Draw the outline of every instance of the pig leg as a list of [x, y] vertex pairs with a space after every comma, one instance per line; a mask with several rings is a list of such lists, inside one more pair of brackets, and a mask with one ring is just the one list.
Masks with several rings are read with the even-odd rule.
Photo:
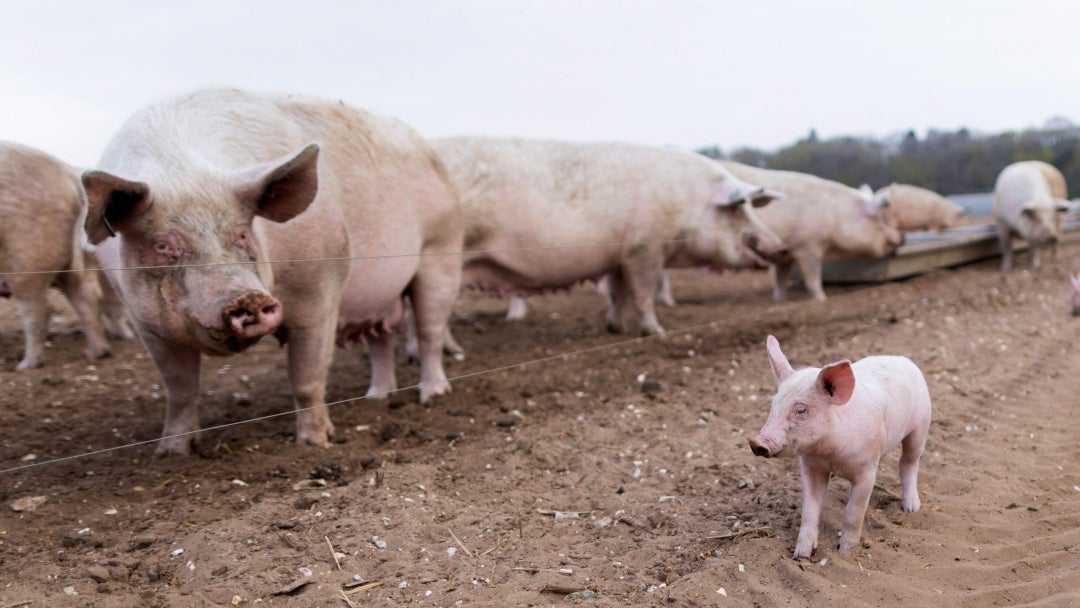
[[[461, 268], [460, 260], [449, 257], [433, 256], [427, 267], [422, 267], [410, 286], [410, 293], [417, 325], [418, 351], [421, 366], [420, 389], [420, 403], [427, 403], [432, 397], [450, 392], [451, 387], [444, 370], [442, 359], [445, 338], [448, 332], [448, 321], [453, 303], [457, 295]], [[438, 265], [439, 260], [452, 262]]]
[[366, 394], [367, 398], [383, 399], [398, 389], [394, 365], [394, 350], [395, 344], [394, 335], [387, 333], [383, 333], [373, 337], [367, 337], [365, 341], [371, 368], [371, 379], [369, 389]]
[[289, 379], [297, 414], [296, 431], [296, 443], [328, 447], [330, 438], [334, 435], [334, 428], [325, 405], [325, 391], [326, 381], [333, 355], [335, 329], [337, 322], [337, 314], [329, 314], [322, 318], [322, 324], [304, 327], [290, 326], [288, 330], [288, 344], [287, 355]]
[[[416, 326], [415, 316], [412, 311], [411, 303], [405, 298], [404, 317], [406, 344], [406, 355], [409, 363], [419, 363], [419, 347]], [[456, 361], [463, 361], [465, 357], [464, 351], [453, 335], [448, 323], [444, 338], [443, 347], [445, 354], [451, 355]]]
[[198, 440], [199, 421], [198, 404], [200, 362], [200, 354], [197, 350], [163, 341], [149, 332], [142, 332], [142, 338], [145, 345], [162, 377], [166, 392], [166, 408], [164, 429], [156, 450], [158, 457], [171, 454], [188, 455]]
[[1032, 269], [1038, 269], [1041, 265], [1041, 253], [1042, 245], [1037, 245], [1033, 243], [1029, 243], [1029, 264]]
[[924, 428], [908, 434], [902, 441], [902, 450], [899, 467], [902, 490], [902, 509], [906, 512], [916, 512], [922, 507], [918, 492], [917, 483], [919, 463], [924, 449], [928, 429]]
[[84, 272], [61, 273], [58, 284], [82, 322], [87, 341], [86, 356], [92, 360], [100, 359], [109, 355], [110, 349], [102, 323], [101, 312], [101, 296], [95, 276]]
[[774, 301], [783, 301], [786, 296], [786, 286], [792, 264], [790, 261], [783, 261], [769, 265], [770, 278], [773, 288], [773, 292], [772, 296]]
[[646, 336], [661, 334], [665, 331], [658, 321], [655, 310], [655, 299], [661, 280], [662, 268], [659, 255], [649, 255], [647, 251], [632, 256], [624, 264], [622, 273], [628, 287], [634, 307], [638, 315], [641, 334]]
[[102, 295], [101, 304], [105, 333], [108, 338], [116, 340], [133, 338], [135, 334], [128, 318], [126, 309], [119, 297], [106, 278], [99, 272], [95, 272], [95, 278], [99, 283]]
[[657, 302], [666, 307], [674, 307], [676, 303], [673, 297], [670, 275], [665, 271], [661, 272], [660, 281], [656, 296]]
[[811, 295], [812, 299], [818, 301], [826, 301], [826, 296], [823, 288], [822, 279], [822, 264], [823, 254], [813, 251], [805, 251], [795, 255], [795, 261], [803, 280], [805, 286]]
[[859, 544], [866, 512], [876, 476], [876, 460], [873, 465], [868, 467], [865, 471], [860, 472], [852, 484], [850, 497], [845, 508], [843, 524], [838, 544], [838, 549], [844, 551], [849, 550]]
[[1013, 259], [1012, 233], [1009, 228], [999, 223], [998, 226], [998, 235], [1002, 253], [1002, 258], [1001, 271], [1008, 271], [1012, 269]]
[[516, 296], [512, 296], [509, 300], [506, 316], [506, 320], [522, 320], [526, 318], [528, 310], [527, 303], [523, 297]]
[[621, 271], [617, 270], [605, 276], [607, 283], [606, 293], [609, 305], [606, 317], [606, 326], [608, 331], [612, 333], [623, 333], [625, 329], [624, 319], [626, 305], [630, 297], [628, 286]]
[[16, 365], [16, 371], [20, 371], [40, 367], [45, 363], [44, 346], [47, 339], [48, 319], [48, 308], [46, 295], [47, 286], [38, 293], [23, 295], [13, 290], [14, 303], [22, 323], [24, 332], [24, 352], [22, 360]]
[[800, 528], [794, 556], [795, 559], [809, 559], [816, 548], [818, 543], [819, 523], [820, 514], [825, 498], [829, 477], [829, 470], [808, 464], [800, 457], [801, 476], [803, 499]]

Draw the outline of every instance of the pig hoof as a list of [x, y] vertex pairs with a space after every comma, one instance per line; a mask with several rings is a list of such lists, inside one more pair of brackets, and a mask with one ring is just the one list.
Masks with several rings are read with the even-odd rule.
[[328, 448], [331, 444], [330, 440], [334, 434], [332, 426], [329, 430], [298, 432], [296, 439], [297, 445], [311, 445], [323, 448]]
[[609, 333], [618, 334], [623, 334], [623, 328], [621, 324], [616, 323], [608, 321], [606, 325], [606, 328]]
[[32, 358], [25, 358], [16, 366], [15, 371], [24, 371], [30, 369], [39, 368], [43, 366], [45, 362], [44, 357], [36, 357]]
[[160, 440], [155, 452], [155, 457], [161, 458], [167, 457], [172, 455], [187, 456], [191, 455], [193, 448], [196, 443], [196, 439], [192, 436], [187, 436], [164, 438]]
[[427, 403], [432, 397], [444, 394], [452, 391], [449, 381], [443, 380], [442, 381], [426, 383], [422, 384], [420, 390], [420, 403], [423, 404]]
[[86, 357], [91, 360], [97, 360], [109, 357], [111, 354], [110, 347], [103, 347], [105, 348], [88, 349], [86, 352]]

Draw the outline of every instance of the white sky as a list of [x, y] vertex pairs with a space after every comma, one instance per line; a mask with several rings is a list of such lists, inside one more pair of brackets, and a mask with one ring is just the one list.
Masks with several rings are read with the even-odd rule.
[[92, 166], [112, 133], [132, 111], [156, 99], [209, 84], [317, 94], [402, 118], [425, 135], [486, 134], [581, 140], [605, 139], [693, 147], [716, 143], [728, 150], [742, 144], [771, 149], [793, 142], [814, 127], [820, 136], [855, 135], [883, 136], [905, 130], [969, 128], [989, 132], [1038, 126], [1054, 115], [1080, 122], [1080, 2], [1073, 0], [458, 0], [432, 1], [404, 0], [1, 0], [0, 5], [0, 138], [36, 146], [76, 165]]

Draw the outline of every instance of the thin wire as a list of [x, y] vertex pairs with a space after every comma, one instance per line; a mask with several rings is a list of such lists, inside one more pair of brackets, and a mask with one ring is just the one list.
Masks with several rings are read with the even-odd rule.
[[[230, 262], [211, 262], [199, 264], [161, 265], [122, 267], [110, 270], [122, 271], [164, 269], [169, 268], [190, 268], [268, 264], [283, 264], [338, 261], [393, 259], [407, 257], [440, 256], [452, 256], [472, 254], [483, 254], [598, 247], [689, 242], [689, 238], [637, 241], [618, 241], [614, 242], [566, 244], [518, 248], [472, 250], [448, 252], [422, 252], [414, 253], [312, 258], [301, 258], [281, 260], [242, 261]], [[23, 275], [54, 274], [104, 270], [101, 268], [96, 267], [77, 270], [71, 269], [35, 271], [16, 271], [0, 272], [0, 277]]]
[[[385, 397], [397, 392], [419, 389], [420, 383], [379, 394], [344, 399], [328, 403], [280, 412], [234, 422], [226, 423], [193, 431], [160, 437], [73, 455], [60, 457], [40, 462], [33, 462], [0, 470], [0, 476], [22, 470], [103, 454], [159, 442], [164, 440], [183, 437], [203, 432], [215, 431], [313, 410], [319, 408], [328, 408], [357, 401]], [[541, 358], [463, 374], [447, 379], [452, 382], [484, 375], [551, 361], [556, 359], [572, 357], [592, 352], [692, 331], [708, 326], [735, 321], [788, 308], [800, 303], [799, 302], [771, 306], [765, 309], [719, 320], [710, 321], [649, 336], [641, 336], [595, 346], [571, 352], [547, 356]], [[845, 296], [872, 288], [868, 287], [841, 294]]]

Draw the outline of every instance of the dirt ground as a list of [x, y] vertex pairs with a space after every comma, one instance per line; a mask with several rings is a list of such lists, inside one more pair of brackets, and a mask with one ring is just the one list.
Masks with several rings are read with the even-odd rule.
[[[1068, 271], [1080, 269], [1080, 245], [1069, 245], [1057, 262], [1037, 271], [998, 272], [996, 259], [883, 286], [830, 286], [828, 303], [812, 303], [798, 290], [790, 303], [772, 304], [764, 271], [716, 275], [690, 270], [673, 272], [677, 308], [660, 310], [664, 338], [630, 340], [603, 331], [604, 300], [587, 288], [533, 299], [527, 321], [506, 322], [499, 300], [466, 295], [453, 325], [468, 357], [447, 363], [455, 391], [425, 408], [411, 389], [383, 402], [356, 400], [367, 388], [368, 366], [361, 351], [338, 351], [328, 389], [335, 424], [338, 438], [330, 450], [295, 445], [283, 353], [269, 340], [234, 358], [205, 360], [202, 415], [204, 431], [197, 457], [156, 459], [152, 452], [164, 418], [159, 376], [137, 342], [114, 344], [114, 357], [91, 364], [82, 358], [83, 339], [59, 297], [46, 368], [15, 374], [22, 338], [10, 303], [0, 303], [0, 606], [346, 606], [343, 589], [357, 606], [812, 606], [1076, 606], [1080, 602], [1080, 359], [1072, 354], [1077, 321], [1067, 316]], [[911, 515], [900, 511], [896, 450], [882, 461], [860, 548], [841, 554], [824, 539], [836, 538], [848, 485], [833, 479], [822, 520], [822, 544], [810, 562], [792, 560], [801, 500], [796, 460], [755, 458], [746, 443], [764, 422], [774, 386], [763, 343], [768, 333], [775, 333], [795, 367], [878, 354], [906, 354], [924, 369], [934, 401], [934, 419], [920, 477], [923, 509]], [[399, 382], [406, 387], [419, 375], [401, 356]], [[14, 511], [35, 496], [45, 500], [33, 510]]]

